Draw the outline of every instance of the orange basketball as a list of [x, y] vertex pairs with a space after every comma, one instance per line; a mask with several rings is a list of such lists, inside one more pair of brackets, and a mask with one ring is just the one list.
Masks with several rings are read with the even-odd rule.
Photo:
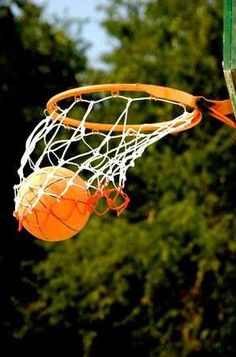
[[19, 224], [34, 236], [42, 240], [55, 241], [61, 241], [70, 238], [80, 231], [86, 223], [90, 215], [89, 200], [89, 195], [84, 180], [78, 176], [73, 177], [75, 172], [65, 168], [45, 167], [31, 174], [21, 185], [18, 192], [18, 197], [20, 201], [15, 215], [19, 221]]

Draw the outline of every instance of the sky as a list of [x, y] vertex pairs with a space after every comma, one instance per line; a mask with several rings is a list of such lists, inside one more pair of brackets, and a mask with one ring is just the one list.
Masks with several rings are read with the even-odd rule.
[[99, 24], [103, 17], [104, 16], [102, 11], [97, 11], [96, 7], [107, 2], [107, 0], [40, 0], [34, 0], [34, 4], [45, 5], [45, 13], [47, 17], [54, 15], [56, 15], [63, 18], [66, 14], [66, 17], [85, 19], [84, 24], [82, 28], [82, 34], [84, 39], [91, 44], [91, 45], [87, 52], [89, 62], [93, 67], [98, 68], [104, 68], [105, 65], [99, 60], [99, 56], [103, 53], [109, 51], [109, 48], [111, 48], [111, 40], [107, 37], [105, 32]]

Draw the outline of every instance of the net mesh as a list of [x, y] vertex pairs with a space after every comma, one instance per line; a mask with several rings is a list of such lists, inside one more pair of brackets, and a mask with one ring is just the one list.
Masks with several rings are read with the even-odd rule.
[[[110, 209], [116, 210], [118, 214], [127, 206], [129, 199], [124, 190], [126, 182], [127, 170], [135, 165], [135, 161], [141, 156], [147, 147], [169, 134], [183, 130], [190, 124], [194, 117], [193, 112], [189, 112], [184, 105], [149, 96], [145, 97], [134, 98], [116, 93], [106, 97], [93, 100], [81, 97], [73, 99], [66, 108], [57, 106], [56, 111], [42, 119], [34, 129], [26, 141], [25, 149], [18, 172], [20, 182], [14, 186], [15, 194], [15, 211], [22, 204], [19, 190], [22, 183], [26, 180], [28, 175], [47, 166], [68, 168], [85, 180], [87, 189], [90, 195], [92, 208], [98, 214], [106, 213]], [[138, 103], [149, 102], [165, 102], [179, 106], [182, 110], [175, 119], [166, 122], [150, 124], [131, 125], [129, 116], [130, 108]], [[114, 100], [114, 96], [122, 101], [123, 107], [111, 125], [108, 131], [88, 129], [88, 122], [91, 123], [92, 113], [99, 114], [101, 105], [105, 108], [109, 108], [109, 101]], [[83, 114], [75, 127], [68, 124], [66, 120], [68, 113], [75, 112], [82, 114], [78, 107], [83, 108]], [[106, 207], [101, 213], [98, 208], [98, 203], [101, 198], [105, 199]], [[42, 186], [38, 193], [38, 201], [41, 194], [47, 194]], [[70, 179], [68, 185], [72, 184]]]

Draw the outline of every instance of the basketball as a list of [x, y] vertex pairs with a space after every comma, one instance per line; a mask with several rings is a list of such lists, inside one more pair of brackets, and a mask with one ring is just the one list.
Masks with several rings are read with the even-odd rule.
[[14, 214], [19, 221], [19, 227], [23, 226], [27, 231], [37, 238], [49, 241], [62, 241], [70, 238], [79, 232], [85, 225], [90, 215], [89, 203], [89, 195], [84, 180], [80, 177], [75, 175], [73, 171], [65, 168], [49, 167], [44, 167], [33, 173], [25, 179], [19, 188], [18, 194], [19, 204], [17, 210]]

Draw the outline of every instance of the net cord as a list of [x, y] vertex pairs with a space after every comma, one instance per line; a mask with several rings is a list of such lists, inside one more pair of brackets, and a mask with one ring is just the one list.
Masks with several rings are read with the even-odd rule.
[[[25, 149], [18, 172], [20, 183], [14, 186], [16, 211], [22, 201], [18, 194], [21, 183], [26, 180], [25, 173], [27, 167], [33, 172], [37, 172], [43, 164], [46, 158], [51, 166], [60, 167], [73, 167], [74, 176], [79, 175], [83, 176], [86, 171], [86, 185], [91, 194], [97, 197], [105, 195], [108, 201], [111, 200], [109, 195], [111, 188], [121, 193], [128, 203], [128, 199], [123, 192], [125, 186], [127, 170], [131, 167], [135, 166], [135, 161], [142, 155], [146, 148], [171, 133], [177, 132], [189, 126], [194, 117], [194, 113], [187, 111], [186, 107], [182, 104], [150, 96], [138, 98], [132, 98], [116, 94], [111, 95], [94, 101], [87, 100], [77, 96], [67, 109], [62, 109], [57, 106], [57, 111], [41, 120], [29, 136], [26, 142]], [[128, 127], [128, 118], [130, 106], [136, 101], [152, 100], [165, 102], [182, 107], [183, 112], [173, 120], [165, 123], [157, 124], [147, 124], [157, 128], [150, 132], [142, 131], [146, 124], [140, 125], [137, 131], [132, 128]], [[109, 100], [114, 98], [114, 95], [126, 101], [126, 105], [108, 132], [87, 130], [85, 124], [95, 106]], [[71, 128], [62, 121], [74, 106], [84, 103], [88, 106], [78, 126]], [[82, 142], [87, 151], [68, 156], [72, 144], [78, 144], [78, 148]], [[99, 143], [97, 147], [93, 147], [89, 142], [90, 137], [97, 136]], [[63, 196], [73, 180], [73, 177], [68, 180], [67, 185], [64, 190], [59, 196]], [[38, 158], [34, 160], [35, 152], [39, 146], [43, 148]], [[71, 133], [70, 137], [65, 139], [60, 136], [61, 131]], [[122, 132], [116, 132], [116, 127], [120, 124], [124, 125]], [[39, 193], [38, 201], [40, 199], [40, 195], [45, 194], [43, 186]], [[126, 205], [116, 205], [122, 208]], [[55, 120], [55, 113], [58, 114]], [[112, 142], [117, 144], [112, 146]]]

